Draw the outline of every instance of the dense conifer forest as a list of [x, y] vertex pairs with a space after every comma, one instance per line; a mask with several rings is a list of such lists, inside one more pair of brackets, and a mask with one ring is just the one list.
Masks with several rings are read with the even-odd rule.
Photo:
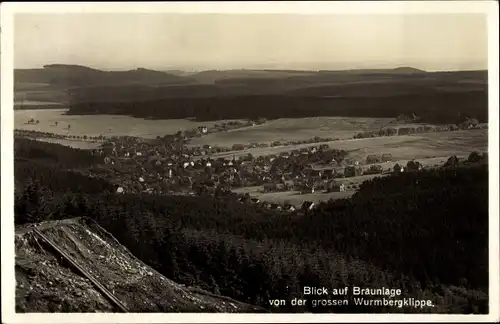
[[304, 308], [286, 306], [279, 309], [268, 304], [270, 299], [286, 299], [302, 296], [302, 286], [310, 286], [338, 288], [349, 286], [401, 288], [405, 296], [432, 300], [438, 307], [423, 310], [428, 312], [486, 313], [488, 309], [488, 171], [486, 164], [398, 174], [365, 182], [351, 199], [339, 200], [320, 204], [316, 209], [303, 215], [286, 215], [258, 209], [231, 199], [223, 200], [207, 197], [161, 196], [146, 194], [116, 194], [113, 186], [104, 180], [86, 177], [77, 170], [95, 163], [92, 156], [86, 151], [36, 141], [15, 139], [15, 224], [83, 216], [93, 219], [110, 232], [139, 258], [173, 280], [202, 288], [276, 311], [347, 312], [417, 312], [422, 310], [385, 308], [365, 309], [359, 306], [315, 307], [310, 303]]
[[460, 123], [466, 115], [484, 122], [488, 121], [487, 91], [441, 92], [437, 91], [433, 92], [415, 93], [384, 96], [371, 95], [363, 96], [306, 96], [258, 95], [234, 95], [192, 98], [168, 98], [151, 100], [115, 102], [100, 101], [71, 104], [69, 114], [120, 114], [143, 118], [174, 119], [190, 118], [196, 116], [196, 120], [203, 121], [230, 119], [256, 119], [263, 117], [270, 119], [281, 118], [298, 118], [319, 116], [394, 118], [399, 115], [416, 113], [423, 122], [440, 124], [447, 123]]

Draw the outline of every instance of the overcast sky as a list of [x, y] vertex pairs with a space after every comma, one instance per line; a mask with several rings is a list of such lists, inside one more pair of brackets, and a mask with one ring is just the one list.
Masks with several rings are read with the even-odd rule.
[[338, 69], [410, 66], [427, 70], [487, 69], [487, 35], [486, 16], [479, 14], [361, 15], [328, 15], [252, 14], [173, 14], [169, 13], [147, 14], [104, 14], [88, 13], [84, 14], [16, 14], [14, 22], [15, 45], [14, 50], [16, 68], [34, 68], [53, 63], [80, 64], [102, 69], [131, 69], [135, 68], [200, 70], [211, 69], [254, 68], [291, 69]]

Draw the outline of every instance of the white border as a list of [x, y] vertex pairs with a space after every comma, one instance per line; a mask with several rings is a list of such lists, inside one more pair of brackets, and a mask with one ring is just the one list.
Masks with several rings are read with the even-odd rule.
[[[2, 200], [1, 211], [2, 251], [1, 255], [2, 323], [137, 323], [148, 322], [152, 323], [173, 322], [179, 323], [190, 322], [218, 323], [225, 322], [274, 322], [397, 322], [401, 321], [422, 322], [443, 322], [448, 321], [467, 322], [471, 321], [484, 322], [499, 320], [499, 256], [498, 179], [499, 111], [498, 84], [498, 7], [496, 1], [444, 1], [310, 2], [282, 2], [175, 2], [163, 3], [153, 2], [115, 3], [2, 3], [0, 8], [1, 22], [1, 137], [2, 141], [1, 168]], [[248, 13], [343, 14], [365, 14], [482, 13], [488, 15], [489, 69], [489, 157], [490, 173], [489, 199], [490, 221], [489, 225], [490, 287], [490, 315], [430, 315], [362, 314], [356, 315], [334, 314], [181, 314], [45, 314], [15, 314], [14, 305], [14, 247], [12, 238], [14, 233], [13, 220], [13, 116], [13, 17], [15, 13], [71, 13], [106, 12], [115, 13]]]

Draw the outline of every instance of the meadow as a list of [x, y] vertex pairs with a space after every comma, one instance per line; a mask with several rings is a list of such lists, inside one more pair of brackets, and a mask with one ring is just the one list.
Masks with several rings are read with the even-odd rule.
[[347, 139], [352, 137], [358, 133], [364, 131], [377, 130], [389, 124], [393, 119], [389, 118], [325, 117], [311, 117], [298, 119], [292, 118], [282, 118], [269, 121], [261, 125], [257, 125], [251, 128], [233, 130], [228, 132], [210, 134], [199, 138], [192, 139], [190, 143], [194, 146], [209, 144], [216, 144], [222, 147], [230, 147], [235, 144], [253, 143], [270, 143], [276, 141], [295, 141], [311, 139], [314, 137]]
[[[368, 155], [390, 153], [395, 160], [427, 159], [455, 155], [465, 156], [474, 151], [487, 152], [488, 133], [486, 129], [445, 132], [435, 132], [400, 136], [359, 139], [348, 139], [358, 132], [373, 129], [379, 129], [390, 124], [393, 119], [375, 118], [314, 117], [299, 119], [280, 119], [269, 121], [264, 124], [225, 132], [214, 133], [201, 137], [192, 139], [191, 145], [199, 145], [208, 144], [220, 146], [229, 146], [235, 143], [270, 142], [277, 140], [285, 140], [294, 141], [310, 139], [315, 136], [324, 137], [336, 137], [342, 140], [323, 143], [335, 149], [343, 149], [349, 152], [348, 158], [362, 162]], [[38, 109], [34, 110], [15, 110], [14, 115], [15, 128], [47, 132], [64, 135], [111, 136], [127, 135], [148, 138], [154, 138], [182, 130], [188, 130], [201, 126], [211, 126], [221, 121], [200, 122], [184, 119], [168, 120], [150, 120], [118, 115], [66, 115], [66, 109]], [[258, 148], [215, 154], [211, 157], [228, 157], [245, 155], [249, 153], [255, 156], [270, 155], [313, 146], [318, 144], [301, 144], [293, 146], [280, 146], [264, 148]], [[64, 141], [60, 144], [81, 148], [90, 147], [88, 142]], [[40, 124], [32, 125], [26, 123], [31, 118], [39, 120]], [[54, 126], [57, 120], [59, 126]], [[66, 125], [71, 125], [69, 131]]]
[[251, 197], [259, 198], [262, 202], [275, 203], [282, 205], [285, 204], [290, 204], [299, 209], [304, 201], [310, 201], [316, 203], [325, 202], [331, 200], [343, 199], [350, 198], [356, 191], [356, 189], [351, 187], [354, 185], [358, 186], [363, 182], [378, 177], [386, 176], [386, 174], [377, 174], [375, 175], [365, 175], [347, 178], [340, 178], [336, 179], [337, 182], [350, 188], [343, 192], [324, 192], [323, 190], [319, 190], [313, 193], [303, 194], [298, 191], [293, 190], [289, 191], [275, 192], [263, 193], [263, 186], [256, 186], [236, 188], [232, 189], [232, 191], [240, 194], [244, 194], [248, 193]]
[[[300, 191], [288, 191], [263, 193], [263, 186], [258, 186], [244, 187], [232, 189], [232, 191], [240, 194], [244, 194], [248, 193], [251, 197], [255, 197], [264, 202], [282, 204], [290, 204], [299, 209], [304, 201], [310, 201], [315, 203], [326, 202], [331, 200], [344, 199], [349, 198], [356, 192], [358, 187], [364, 182], [379, 177], [386, 177], [388, 173], [383, 174], [363, 175], [354, 177], [344, 178], [339, 178], [335, 179], [338, 183], [343, 184], [348, 188], [343, 192], [323, 192], [323, 190], [319, 190], [313, 193], [304, 194], [300, 194]], [[430, 168], [442, 166], [447, 160], [447, 156], [430, 157], [417, 160], [425, 168]], [[408, 163], [409, 159], [402, 159], [380, 163], [376, 163], [381, 165], [384, 171], [391, 170], [397, 164], [404, 166]], [[462, 155], [457, 155], [457, 157], [466, 159], [468, 157], [467, 153]], [[364, 170], [368, 169], [370, 165], [361, 165], [360, 167]]]
[[[487, 130], [482, 129], [478, 130], [469, 130], [450, 132], [441, 132], [411, 135], [362, 139], [353, 139], [328, 143], [331, 147], [349, 151], [347, 158], [359, 161], [363, 170], [369, 169], [370, 164], [364, 164], [368, 155], [373, 154], [380, 156], [385, 153], [390, 153], [393, 157], [392, 161], [380, 163], [384, 171], [391, 170], [397, 164], [404, 166], [411, 160], [417, 160], [425, 168], [442, 166], [450, 156], [454, 155], [460, 158], [467, 158], [472, 151], [487, 152]], [[237, 188], [232, 191], [239, 193], [247, 193], [265, 202], [282, 204], [289, 203], [299, 208], [304, 201], [311, 201], [315, 203], [347, 198], [351, 197], [356, 190], [351, 188], [343, 192], [336, 192], [326, 193], [319, 191], [309, 194], [301, 194], [297, 191], [262, 193], [262, 186]], [[295, 148], [314, 146], [314, 144], [306, 144], [297, 146], [281, 147], [248, 150], [254, 155], [263, 155], [274, 154], [289, 151]], [[377, 174], [373, 175], [364, 175], [355, 177], [335, 179], [339, 182], [348, 186], [359, 185], [364, 181], [386, 175]], [[225, 152], [228, 157], [233, 154]]]
[[98, 142], [83, 141], [75, 140], [56, 139], [52, 138], [41, 138], [37, 139], [34, 139], [40, 141], [58, 144], [78, 149], [96, 149], [100, 147], [101, 147], [102, 143]]
[[[66, 115], [67, 109], [35, 109], [33, 110], [15, 110], [14, 123], [16, 129], [23, 129], [54, 133], [63, 135], [96, 136], [102, 135], [107, 136], [133, 136], [147, 138], [154, 138], [174, 133], [181, 130], [190, 130], [199, 126], [205, 126], [209, 127], [220, 122], [216, 121], [210, 122], [197, 122], [185, 119], [172, 120], [149, 120], [120, 115]], [[41, 122], [36, 125], [27, 124], [28, 120], [32, 118]], [[57, 120], [59, 126], [54, 126]], [[72, 127], [68, 130], [67, 128], [68, 124]]]
[[262, 186], [256, 186], [252, 187], [246, 187], [234, 189], [231, 191], [242, 194], [248, 193], [252, 197], [258, 198], [264, 202], [280, 204], [281, 205], [286, 204], [290, 204], [299, 209], [304, 201], [310, 201], [315, 203], [324, 202], [331, 200], [342, 199], [351, 197], [355, 191], [335, 192], [325, 193], [321, 191], [308, 194], [302, 194], [298, 191], [288, 191], [278, 192], [262, 193]]
[[[364, 161], [368, 155], [374, 154], [379, 155], [386, 153], [392, 154], [394, 160], [424, 159], [440, 157], [448, 157], [454, 155], [468, 155], [473, 151], [486, 152], [488, 143], [488, 130], [484, 129], [477, 129], [449, 132], [443, 132], [429, 133], [414, 135], [406, 135], [387, 137], [380, 137], [361, 139], [351, 139], [326, 142], [320, 144], [328, 144], [331, 148], [342, 149], [348, 151], [348, 158], [360, 161]], [[211, 157], [224, 157], [241, 156], [250, 153], [255, 156], [264, 156], [289, 152], [295, 149], [300, 149], [319, 145], [318, 144], [303, 144], [292, 146], [280, 146], [264, 148], [253, 148], [245, 150], [215, 154]]]
[[[326, 192], [319, 190], [313, 193], [304, 194], [300, 194], [300, 191], [291, 190], [291, 191], [274, 192], [264, 193], [263, 186], [255, 186], [236, 188], [232, 189], [233, 192], [241, 194], [248, 194], [252, 197], [258, 198], [264, 202], [282, 204], [290, 204], [299, 209], [304, 201], [310, 201], [315, 203], [326, 202], [332, 200], [344, 199], [349, 198], [356, 192], [358, 187], [364, 182], [379, 177], [386, 177], [388, 173], [381, 174], [365, 175], [346, 178], [337, 178], [335, 181], [346, 186], [346, 191], [342, 192]], [[424, 168], [431, 167], [441, 166], [446, 162], [446, 158], [442, 157], [431, 158], [418, 160], [422, 164]], [[384, 170], [392, 169], [397, 162], [400, 165], [405, 165], [409, 160], [400, 160], [380, 163]], [[362, 169], [368, 169], [369, 165], [361, 166]], [[468, 156], [460, 156], [459, 157], [465, 158]]]

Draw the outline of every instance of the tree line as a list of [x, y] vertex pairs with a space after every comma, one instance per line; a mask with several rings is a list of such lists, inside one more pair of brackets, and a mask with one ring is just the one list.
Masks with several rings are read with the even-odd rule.
[[384, 96], [375, 96], [355, 97], [349, 96], [327, 97], [271, 95], [199, 97], [180, 97], [140, 101], [104, 102], [93, 102], [75, 103], [70, 106], [69, 114], [122, 114], [142, 118], [174, 119], [195, 118], [200, 121], [205, 121], [231, 119], [248, 119], [257, 120], [263, 117], [268, 119], [285, 118], [298, 118], [323, 116], [393, 118], [402, 114], [417, 114], [422, 122], [441, 124], [457, 122], [460, 115], [466, 115], [477, 119], [481, 122], [487, 122], [488, 114], [487, 95], [486, 91], [436, 92], [429, 92]]
[[78, 168], [87, 167], [102, 162], [102, 158], [97, 156], [92, 155], [90, 150], [78, 149], [53, 143], [43, 141], [39, 141], [25, 138], [16, 137], [14, 143], [14, 157], [19, 160], [24, 160], [28, 159], [42, 161], [57, 165], [63, 168]]

